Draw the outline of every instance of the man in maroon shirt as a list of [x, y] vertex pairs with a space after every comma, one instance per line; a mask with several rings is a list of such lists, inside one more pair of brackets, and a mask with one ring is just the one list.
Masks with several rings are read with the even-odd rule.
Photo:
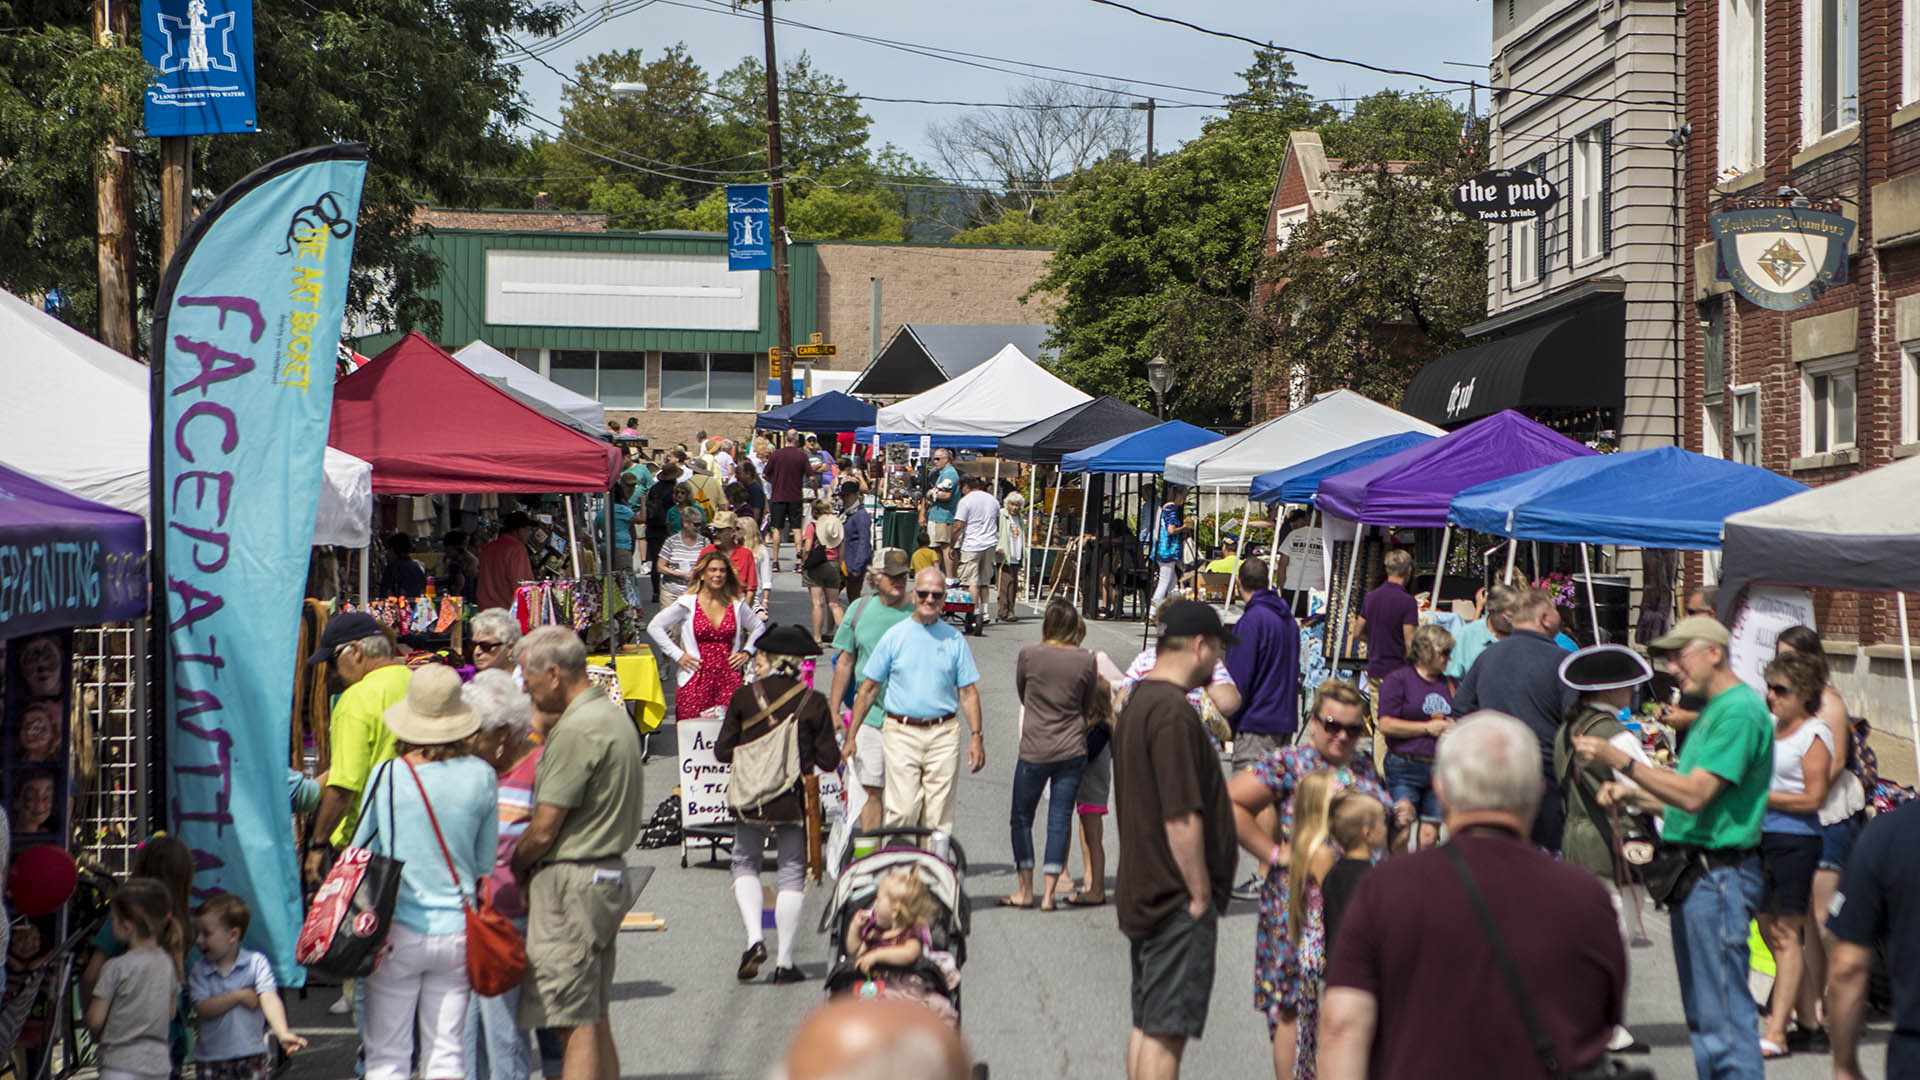
[[485, 546], [478, 555], [479, 567], [475, 601], [482, 608], [511, 608], [517, 585], [532, 579], [531, 561], [526, 542], [533, 529], [533, 520], [524, 512], [514, 511], [505, 515], [499, 537]]
[[784, 445], [769, 456], [763, 473], [769, 487], [769, 522], [766, 541], [770, 544], [770, 566], [777, 571], [780, 565], [780, 550], [783, 533], [791, 531], [798, 548], [803, 521], [801, 509], [802, 489], [810, 476], [811, 460], [802, 446], [803, 436], [797, 432], [788, 432]]
[[[1453, 1078], [1537, 1080], [1545, 1074], [1526, 1021], [1467, 891], [1444, 847], [1390, 859], [1363, 877], [1345, 911], [1326, 971], [1318, 1065], [1322, 1080]], [[1612, 1031], [1623, 1015], [1627, 963], [1611, 903], [1593, 875], [1536, 851], [1527, 839], [1541, 786], [1537, 740], [1525, 723], [1487, 710], [1468, 717], [1439, 739], [1434, 779], [1454, 848], [1477, 885], [1564, 1076], [1596, 1064], [1604, 1058]]]

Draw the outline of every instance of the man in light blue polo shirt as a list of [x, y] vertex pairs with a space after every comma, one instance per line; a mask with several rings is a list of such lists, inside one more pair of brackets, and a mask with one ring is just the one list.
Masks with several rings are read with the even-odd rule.
[[958, 713], [970, 730], [967, 758], [971, 772], [983, 769], [985, 757], [975, 662], [960, 630], [942, 621], [946, 575], [937, 567], [927, 567], [914, 579], [914, 614], [883, 634], [861, 671], [862, 681], [852, 715], [863, 716], [879, 700], [884, 711], [883, 748], [885, 761], [884, 818], [886, 826], [920, 826], [952, 832], [958, 767]]
[[933, 451], [932, 460], [935, 476], [926, 497], [927, 512], [925, 518], [930, 545], [941, 557], [941, 565], [948, 577], [954, 576], [957, 563], [954, 544], [953, 525], [961, 495], [959, 473], [953, 463], [950, 449], [941, 448]]

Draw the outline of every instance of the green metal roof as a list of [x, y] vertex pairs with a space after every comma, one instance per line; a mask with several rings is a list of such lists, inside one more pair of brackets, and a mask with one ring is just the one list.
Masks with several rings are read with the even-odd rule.
[[[759, 331], [738, 331], [603, 327], [555, 327], [484, 324], [487, 252], [493, 249], [605, 253], [726, 254], [725, 235], [718, 233], [563, 232], [436, 229], [415, 241], [443, 261], [442, 279], [425, 293], [441, 306], [441, 327], [434, 340], [455, 348], [478, 338], [499, 349], [532, 348], [738, 352], [764, 353], [776, 344], [773, 274], [761, 273]], [[803, 344], [816, 327], [818, 260], [813, 241], [794, 240], [788, 250], [793, 341]], [[398, 333], [364, 338], [360, 350], [371, 355], [398, 338]]]

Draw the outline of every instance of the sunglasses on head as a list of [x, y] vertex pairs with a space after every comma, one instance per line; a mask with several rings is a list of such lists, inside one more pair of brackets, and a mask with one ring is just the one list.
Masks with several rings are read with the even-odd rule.
[[1365, 735], [1368, 729], [1365, 723], [1350, 725], [1341, 724], [1323, 716], [1317, 719], [1327, 733], [1335, 735], [1344, 734], [1351, 738], [1357, 739]]
[[921, 599], [941, 599], [945, 595], [943, 590], [915, 590], [915, 595]]

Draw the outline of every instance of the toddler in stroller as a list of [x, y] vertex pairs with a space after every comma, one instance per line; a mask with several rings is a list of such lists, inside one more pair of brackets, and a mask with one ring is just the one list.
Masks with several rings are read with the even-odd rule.
[[[959, 885], [963, 872], [940, 855], [913, 847], [881, 850], [853, 862], [842, 873], [835, 889], [835, 902], [827, 914], [835, 944], [835, 961], [826, 980], [828, 993], [912, 1001], [925, 1006], [958, 1027], [960, 1000], [960, 970], [965, 960], [968, 905]], [[948, 849], [965, 866], [957, 844]]]

